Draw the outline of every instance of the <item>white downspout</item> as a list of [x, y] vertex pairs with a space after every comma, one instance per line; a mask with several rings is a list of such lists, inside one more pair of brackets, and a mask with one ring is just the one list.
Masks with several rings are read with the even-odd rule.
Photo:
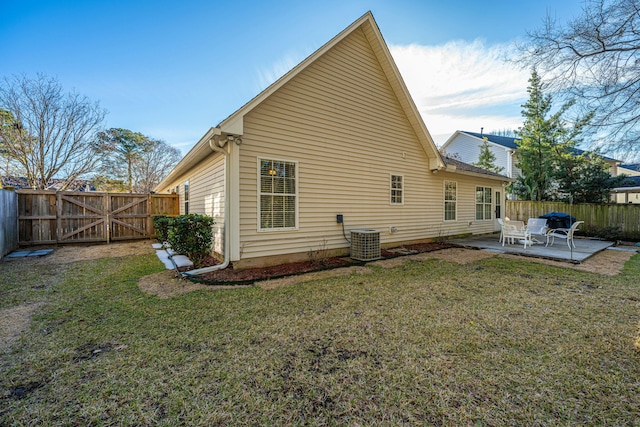
[[514, 178], [513, 173], [513, 163], [514, 159], [513, 158], [514, 150], [509, 149], [508, 151], [507, 149], [507, 176], [510, 178]]
[[209, 141], [209, 147], [214, 151], [224, 155], [225, 181], [225, 191], [223, 233], [223, 237], [224, 241], [223, 245], [224, 257], [223, 263], [213, 266], [188, 271], [180, 273], [184, 276], [195, 276], [226, 268], [230, 262], [230, 239], [228, 235], [228, 219], [230, 215], [229, 211], [230, 201], [229, 203], [230, 185], [230, 168], [227, 160], [229, 153], [223, 148], [227, 142], [226, 138], [222, 140], [218, 138], [221, 134], [220, 128], [212, 128], [214, 135]]

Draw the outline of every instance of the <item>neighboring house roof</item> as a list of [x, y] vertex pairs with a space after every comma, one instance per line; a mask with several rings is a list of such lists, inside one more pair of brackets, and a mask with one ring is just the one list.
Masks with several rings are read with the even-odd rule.
[[461, 161], [450, 157], [445, 156], [444, 159], [447, 165], [451, 165], [455, 167], [457, 172], [465, 172], [474, 174], [485, 175], [493, 177], [497, 177], [512, 181], [512, 179], [504, 175], [500, 174], [481, 168], [475, 166]]
[[464, 131], [459, 132], [482, 139], [486, 137], [488, 141], [502, 146], [506, 148], [513, 149], [517, 149], [518, 145], [516, 142], [516, 138], [512, 137], [508, 137], [502, 136], [479, 133]]
[[622, 183], [621, 187], [618, 188], [633, 187], [640, 187], [640, 176], [632, 176], [625, 178], [625, 179]]
[[[26, 177], [0, 177], [1, 187], [12, 187], [17, 190], [24, 189], [29, 189], [33, 188], [30, 186]], [[76, 180], [65, 190], [70, 191], [96, 191], [96, 188], [87, 180]], [[65, 182], [65, 180], [59, 179], [52, 179], [48, 184], [46, 188], [48, 190], [59, 190]]]
[[376, 23], [371, 12], [367, 12], [352, 24], [260, 93], [205, 134], [160, 184], [155, 189], [161, 188], [210, 154], [209, 141], [215, 135], [224, 135], [240, 136], [244, 134], [243, 123], [243, 118], [262, 102], [348, 36], [358, 29], [362, 30], [371, 45], [387, 79], [408, 120], [425, 152], [429, 160], [429, 166], [431, 170], [443, 169], [446, 165], [416, 107]]
[[635, 193], [640, 192], [640, 176], [629, 176], [623, 181], [621, 186], [616, 188], [611, 189], [612, 193]]
[[624, 164], [620, 165], [620, 169], [621, 168], [627, 169], [632, 171], [636, 171], [640, 172], [640, 163], [637, 163], [633, 164]]
[[[457, 134], [464, 134], [481, 139], [487, 138], [488, 141], [506, 148], [509, 149], [515, 150], [519, 147], [518, 138], [501, 136], [489, 134], [464, 131], [457, 131], [447, 141], [443, 146], [443, 150], [454, 139]], [[576, 156], [590, 153], [588, 151], [582, 150], [574, 147], [573, 152]], [[599, 154], [604, 160], [611, 162], [620, 162], [618, 160]]]

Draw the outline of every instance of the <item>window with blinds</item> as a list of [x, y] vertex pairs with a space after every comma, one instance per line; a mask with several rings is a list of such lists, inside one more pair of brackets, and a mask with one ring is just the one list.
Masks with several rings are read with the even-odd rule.
[[266, 159], [259, 159], [259, 231], [297, 229], [297, 162]]

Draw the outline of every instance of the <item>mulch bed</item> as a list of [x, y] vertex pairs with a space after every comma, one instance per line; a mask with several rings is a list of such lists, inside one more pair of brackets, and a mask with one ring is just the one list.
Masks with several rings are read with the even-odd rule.
[[[236, 270], [231, 267], [201, 275], [196, 278], [189, 279], [201, 283], [215, 285], [242, 284], [306, 273], [354, 265], [361, 265], [365, 262], [354, 260], [348, 257], [332, 257], [320, 260], [298, 262], [258, 268], [251, 268]], [[455, 247], [457, 246], [449, 243], [433, 243], [406, 245], [381, 251], [381, 259], [386, 259], [413, 254], [428, 252]], [[203, 267], [216, 265], [221, 262], [212, 257], [205, 259]], [[189, 268], [184, 268], [180, 270], [188, 272]]]

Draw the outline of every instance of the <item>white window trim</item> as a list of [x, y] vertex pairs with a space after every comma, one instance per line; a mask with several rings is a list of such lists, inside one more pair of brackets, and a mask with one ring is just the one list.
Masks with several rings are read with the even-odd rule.
[[[257, 156], [256, 173], [257, 179], [256, 183], [257, 201], [257, 232], [261, 233], [276, 232], [297, 231], [299, 228], [299, 162], [295, 160], [289, 160], [276, 158], [268, 156]], [[261, 228], [261, 180], [261, 164], [262, 160], [291, 163], [295, 164], [295, 227], [271, 228]]]
[[[475, 185], [474, 200], [474, 213], [475, 221], [492, 221], [494, 216], [493, 212], [494, 206], [494, 200], [493, 202], [494, 193], [493, 195], [494, 189], [491, 187], [487, 187], [479, 185]], [[482, 203], [483, 207], [487, 205], [491, 206], [489, 218], [478, 219], [476, 213], [476, 211], [478, 203], [475, 197], [478, 188], [482, 188], [484, 194], [484, 190], [489, 189], [490, 189], [491, 193], [491, 202], [489, 203], [484, 202]]]
[[[391, 206], [403, 206], [404, 204], [406, 192], [406, 185], [405, 179], [403, 174], [398, 174], [390, 173], [389, 176], [389, 202]], [[402, 181], [402, 186], [401, 190], [402, 200], [400, 203], [394, 202], [392, 200], [392, 195], [394, 190], [392, 187], [392, 177], [394, 177], [395, 176], [400, 177]]]
[[184, 190], [183, 201], [183, 208], [185, 215], [190, 213], [189, 210], [189, 205], [190, 205], [189, 201], [191, 188], [189, 179], [188, 179], [184, 181], [183, 186]]
[[[449, 180], [444, 180], [443, 183], [443, 221], [448, 222], [456, 222], [458, 219], [458, 214], [457, 210], [458, 206], [458, 199], [457, 186], [458, 182], [457, 181]], [[456, 197], [454, 202], [455, 204], [455, 219], [446, 219], [446, 201], [447, 203], [446, 194], [446, 184], [449, 183], [454, 183], [455, 185], [455, 197]]]

